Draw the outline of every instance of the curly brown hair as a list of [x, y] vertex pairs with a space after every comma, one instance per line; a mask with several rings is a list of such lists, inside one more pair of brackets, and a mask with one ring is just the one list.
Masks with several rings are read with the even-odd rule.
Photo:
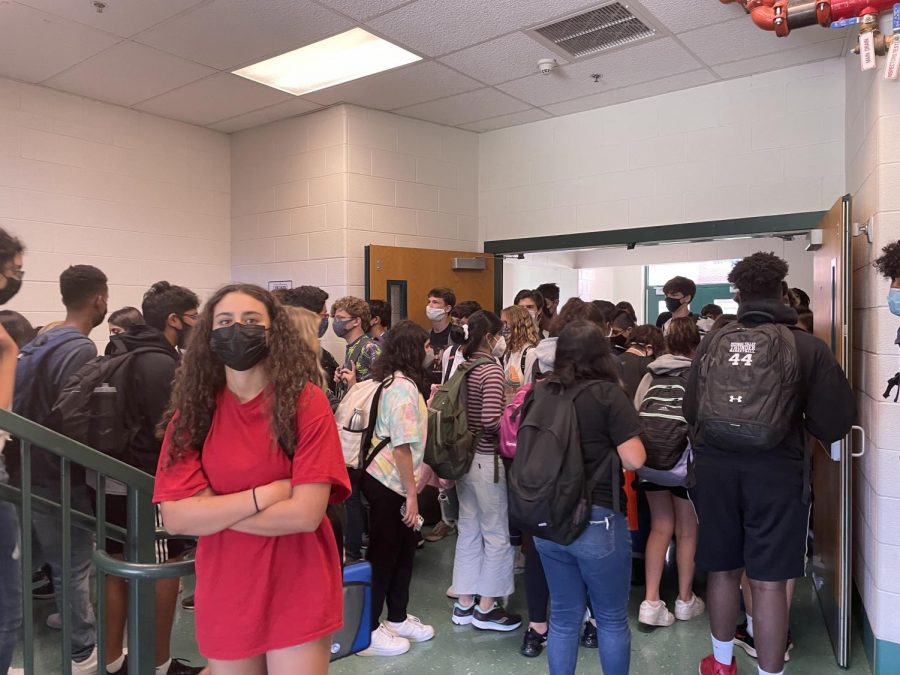
[[352, 296], [345, 296], [335, 301], [332, 306], [331, 311], [331, 315], [333, 318], [338, 310], [344, 310], [351, 318], [359, 318], [363, 332], [367, 332], [370, 328], [371, 316], [371, 312], [368, 303], [360, 298]]
[[510, 336], [507, 342], [507, 352], [511, 354], [520, 351], [528, 346], [536, 346], [539, 340], [536, 326], [528, 311], [518, 305], [513, 305], [502, 310], [502, 315], [506, 316], [506, 322], [510, 330]]
[[297, 443], [297, 428], [296, 421], [298, 401], [306, 383], [316, 382], [319, 376], [316, 355], [300, 334], [284, 307], [266, 289], [250, 284], [232, 284], [220, 288], [206, 303], [194, 328], [191, 343], [176, 374], [170, 405], [160, 424], [160, 432], [169, 433], [168, 460], [173, 463], [182, 458], [190, 448], [201, 452], [213, 420], [218, 395], [226, 385], [225, 367], [210, 348], [216, 306], [228, 295], [234, 293], [244, 294], [261, 302], [269, 313], [268, 354], [262, 363], [269, 385], [272, 415], [272, 433], [290, 458]]

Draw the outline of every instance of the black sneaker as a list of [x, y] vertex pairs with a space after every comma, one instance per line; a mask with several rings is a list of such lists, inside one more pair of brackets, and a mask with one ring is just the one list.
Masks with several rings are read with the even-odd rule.
[[452, 621], [455, 625], [468, 625], [472, 624], [474, 616], [476, 604], [474, 602], [470, 607], [465, 607], [457, 601], [454, 604], [453, 612], [451, 617]]
[[525, 657], [532, 658], [540, 656], [547, 642], [547, 634], [540, 634], [534, 628], [529, 628], [524, 636], [522, 645], [519, 652]]
[[186, 597], [181, 600], [181, 605], [184, 610], [190, 611], [194, 611], [195, 607], [194, 602], [194, 597], [193, 593], [192, 595]]
[[785, 662], [790, 661], [791, 655], [791, 651], [793, 650], [794, 646], [790, 630], [789, 629], [787, 639], [787, 644], [784, 657]]
[[55, 592], [52, 577], [52, 571], [49, 565], [46, 564], [33, 572], [32, 581], [32, 594], [34, 599], [45, 599], [54, 598]]
[[590, 649], [598, 649], [598, 644], [597, 627], [593, 625], [589, 620], [585, 624], [584, 631], [581, 640], [582, 647], [583, 646]]
[[754, 639], [747, 631], [748, 626], [746, 622], [744, 622], [736, 628], [735, 632], [734, 641], [735, 645], [741, 647], [751, 658], [757, 658], [757, 652], [755, 645]]
[[197, 675], [202, 671], [204, 667], [194, 667], [184, 660], [172, 657], [170, 665], [167, 671], [167, 675]]
[[504, 632], [514, 631], [520, 627], [522, 623], [522, 617], [518, 615], [508, 613], [502, 606], [495, 602], [492, 608], [486, 612], [481, 611], [480, 608], [475, 607], [472, 623], [476, 628], [483, 630], [490, 630]]

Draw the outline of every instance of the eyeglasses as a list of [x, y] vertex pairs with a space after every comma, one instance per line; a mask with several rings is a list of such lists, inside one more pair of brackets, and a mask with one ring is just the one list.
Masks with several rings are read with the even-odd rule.
[[190, 320], [195, 322], [199, 320], [200, 316], [201, 315], [194, 313], [196, 314], [185, 314], [181, 315], [181, 318], [186, 319], [190, 319]]
[[22, 269], [17, 269], [9, 272], [3, 272], [2, 275], [7, 279], [15, 279], [19, 281], [23, 280], [26, 272]]

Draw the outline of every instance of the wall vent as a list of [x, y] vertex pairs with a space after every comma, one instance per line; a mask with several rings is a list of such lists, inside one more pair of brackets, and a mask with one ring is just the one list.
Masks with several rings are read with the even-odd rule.
[[597, 8], [532, 30], [534, 34], [557, 49], [564, 55], [573, 60], [589, 56], [628, 45], [638, 41], [654, 37], [657, 33], [656, 29], [634, 14], [629, 7], [619, 2], [612, 2]]

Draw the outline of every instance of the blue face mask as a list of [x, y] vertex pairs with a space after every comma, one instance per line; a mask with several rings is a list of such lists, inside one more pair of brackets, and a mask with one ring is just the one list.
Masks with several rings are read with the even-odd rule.
[[900, 288], [890, 288], [888, 298], [888, 303], [891, 313], [897, 316], [900, 316]]

